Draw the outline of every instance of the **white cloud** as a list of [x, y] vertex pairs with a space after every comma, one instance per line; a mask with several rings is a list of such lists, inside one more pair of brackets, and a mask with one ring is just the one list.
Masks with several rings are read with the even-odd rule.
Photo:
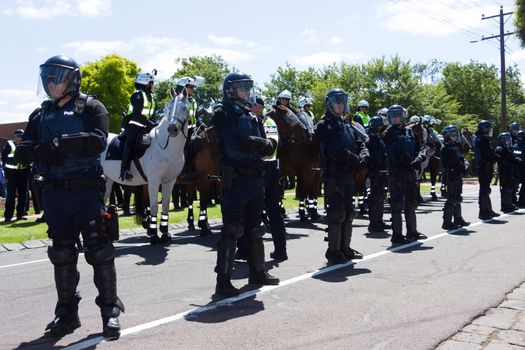
[[315, 66], [322, 66], [344, 61], [355, 61], [361, 59], [363, 56], [363, 54], [359, 52], [327, 52], [323, 51], [304, 56], [297, 57], [293, 57], [289, 60], [302, 67]]
[[27, 121], [29, 114], [40, 105], [42, 101], [41, 97], [36, 95], [36, 87], [29, 89], [8, 89], [0, 90], [0, 105], [9, 105], [11, 109], [7, 110], [6, 108], [0, 109], [0, 124]]
[[481, 21], [481, 13], [491, 13], [494, 9], [494, 5], [484, 4], [480, 1], [477, 5], [473, 2], [467, 3], [459, 2], [455, 0], [442, 0], [438, 2], [433, 0], [408, 0], [401, 2], [389, 2], [381, 4], [378, 12], [383, 17], [381, 21], [388, 30], [406, 32], [421, 35], [445, 36], [453, 33], [462, 32], [467, 35], [476, 36], [472, 29], [478, 29], [483, 27], [489, 25], [488, 21]]
[[219, 47], [208, 47], [198, 44], [190, 42], [174, 37], [158, 37], [142, 36], [130, 40], [126, 42], [120, 41], [78, 41], [66, 43], [60, 46], [74, 50], [73, 56], [81, 62], [87, 60], [100, 58], [102, 56], [113, 53], [121, 54], [126, 53], [130, 57], [130, 53], [139, 52], [147, 58], [140, 63], [141, 67], [146, 70], [157, 69], [160, 79], [169, 78], [179, 67], [175, 59], [191, 56], [221, 55], [228, 63], [237, 64], [248, 61], [256, 56], [255, 54], [270, 48], [257, 43], [245, 41], [240, 38], [209, 36], [210, 41], [217, 43]]
[[2, 10], [2, 14], [9, 16], [16, 16], [27, 19], [44, 20], [53, 19], [53, 18], [67, 15], [91, 17], [97, 17], [111, 15], [111, 0], [39, 0], [35, 1], [31, 0], [16, 0], [14, 7], [7, 7]]
[[318, 34], [316, 30], [310, 29], [305, 29], [301, 31], [301, 35], [304, 37], [306, 42], [309, 43], [313, 43], [318, 41]]
[[328, 39], [327, 43], [331, 45], [337, 45], [341, 44], [345, 42], [345, 39], [342, 38], [337, 36], [333, 36]]

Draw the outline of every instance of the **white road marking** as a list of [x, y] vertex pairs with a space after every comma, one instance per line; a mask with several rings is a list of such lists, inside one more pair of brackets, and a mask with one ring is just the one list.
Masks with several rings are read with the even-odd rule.
[[[194, 308], [180, 313], [145, 323], [129, 328], [122, 330], [121, 337], [136, 333], [187, 318], [195, 317], [200, 314], [217, 308], [223, 306], [227, 306], [254, 296], [269, 292], [279, 288], [297, 283], [301, 281], [325, 274], [354, 265], [377, 258], [384, 255], [399, 251], [437, 239], [461, 231], [470, 227], [478, 226], [490, 221], [492, 220], [480, 221], [476, 222], [468, 226], [440, 233], [423, 240], [413, 242], [402, 245], [389, 248], [385, 250], [364, 256], [362, 260], [355, 261], [351, 260], [343, 264], [334, 265], [301, 275], [281, 282], [275, 286], [264, 286], [258, 289], [247, 291], [237, 296], [221, 300], [206, 306]], [[99, 336], [74, 344], [63, 349], [66, 350], [79, 350], [89, 348], [106, 341], [104, 337]], [[514, 212], [525, 213], [525, 209], [521, 209]], [[508, 214], [502, 214], [500, 217], [511, 216]]]

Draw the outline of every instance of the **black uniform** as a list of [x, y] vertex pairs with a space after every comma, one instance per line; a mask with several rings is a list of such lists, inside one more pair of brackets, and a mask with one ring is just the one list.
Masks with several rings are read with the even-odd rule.
[[364, 143], [360, 141], [350, 122], [343, 118], [333, 115], [327, 111], [326, 115], [318, 124], [315, 132], [321, 144], [321, 153], [325, 159], [326, 167], [323, 175], [328, 225], [328, 248], [325, 255], [330, 263], [339, 263], [362, 256], [360, 253], [350, 248], [352, 233], [352, 224], [355, 214], [353, 203], [353, 197], [355, 188], [354, 177], [355, 170], [360, 162], [360, 154], [368, 156]]
[[490, 143], [489, 137], [477, 131], [473, 143], [477, 171], [479, 184], [479, 197], [478, 201], [479, 205], [479, 218], [485, 220], [498, 215], [492, 209], [490, 197], [491, 190], [490, 185], [493, 177], [494, 163], [497, 159], [497, 156], [491, 146]]
[[49, 236], [53, 241], [53, 245], [48, 248], [48, 256], [53, 265], [58, 299], [55, 311], [56, 319], [48, 325], [47, 329], [53, 334], [60, 336], [71, 332], [80, 326], [78, 311], [79, 294], [76, 289], [80, 278], [77, 268], [78, 252], [76, 243], [81, 232], [86, 249], [85, 259], [94, 268], [94, 281], [99, 293], [95, 301], [101, 310], [105, 336], [118, 337], [120, 329], [117, 316], [125, 309], [117, 296], [114, 246], [109, 238], [104, 235], [100, 225], [103, 206], [104, 183], [100, 161], [100, 154], [105, 148], [109, 122], [108, 113], [103, 104], [94, 98], [88, 98], [81, 112], [77, 108], [75, 96], [62, 107], [51, 101], [45, 101], [39, 114], [29, 122], [23, 141], [16, 151], [15, 157], [20, 162], [26, 164], [34, 161], [38, 174], [43, 177], [43, 199]]
[[513, 199], [515, 192], [516, 186], [519, 176], [519, 167], [520, 159], [514, 155], [513, 149], [510, 147], [497, 146], [494, 152], [497, 157], [498, 169], [498, 173], [500, 182], [501, 208], [502, 212], [511, 212], [515, 210]]
[[461, 209], [462, 193], [462, 184], [463, 186], [462, 176], [465, 170], [465, 161], [457, 143], [446, 141], [442, 149], [441, 154], [441, 160], [447, 179], [447, 199], [444, 206], [443, 225], [445, 229], [452, 227], [452, 217], [454, 220], [454, 224], [463, 226], [466, 222], [462, 217]]
[[[416, 210], [418, 204], [417, 199], [418, 193], [417, 188], [417, 175], [415, 169], [419, 169], [421, 162], [426, 158], [424, 145], [420, 145], [412, 130], [403, 126], [397, 126], [393, 125], [387, 129], [384, 139], [386, 146], [389, 164], [389, 189], [391, 196], [392, 226], [393, 234], [391, 240], [394, 243], [402, 243], [407, 240], [413, 240], [425, 237], [417, 231]], [[406, 238], [402, 235], [402, 221], [401, 212], [404, 210], [407, 231]]]
[[368, 228], [369, 232], [383, 232], [386, 226], [383, 221], [384, 203], [386, 197], [385, 192], [385, 187], [387, 183], [386, 147], [382, 136], [371, 134], [369, 136], [369, 140], [366, 144], [370, 154], [370, 161], [368, 174], [370, 179], [370, 194], [368, 198], [369, 204], [369, 224]]
[[28, 182], [30, 171], [30, 166], [20, 164], [15, 160], [14, 155], [16, 145], [13, 141], [9, 141], [3, 148], [1, 157], [5, 180], [8, 183], [6, 187], [7, 191], [4, 217], [6, 222], [11, 221], [15, 210], [15, 202], [17, 198], [18, 200], [16, 207], [16, 216], [18, 220], [23, 218], [27, 214], [28, 194]]

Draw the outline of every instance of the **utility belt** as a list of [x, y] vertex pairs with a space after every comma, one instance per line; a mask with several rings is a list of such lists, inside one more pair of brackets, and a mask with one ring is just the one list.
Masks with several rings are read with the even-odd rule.
[[47, 190], [52, 189], [69, 189], [90, 188], [94, 188], [105, 189], [105, 179], [102, 177], [97, 178], [75, 179], [66, 179], [46, 181], [44, 178], [41, 177], [37, 179], [40, 187]]
[[247, 176], [264, 177], [265, 173], [264, 169], [260, 168], [239, 168], [231, 166], [221, 166], [221, 189], [226, 190], [231, 189], [232, 182], [235, 177], [240, 175], [241, 176]]
[[266, 174], [265, 173], [264, 169], [260, 168], [234, 168], [234, 173], [238, 175], [247, 176], [257, 176], [262, 177]]

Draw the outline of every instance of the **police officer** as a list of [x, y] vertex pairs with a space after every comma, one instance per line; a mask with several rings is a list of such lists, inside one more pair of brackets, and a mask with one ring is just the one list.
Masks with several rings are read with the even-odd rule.
[[179, 79], [176, 84], [176, 93], [180, 94], [185, 87], [189, 98], [189, 113], [188, 117], [189, 123], [189, 127], [194, 127], [199, 125], [203, 122], [198, 119], [197, 114], [197, 104], [194, 95], [196, 89], [204, 84], [205, 79], [202, 77], [197, 76], [193, 77], [184, 77]]
[[520, 125], [516, 122], [512, 122], [509, 126], [509, 132], [511, 136], [512, 140], [512, 146], [516, 145], [517, 141], [516, 136], [519, 131], [520, 131]]
[[388, 108], [384, 108], [386, 107], [382, 108], [377, 112], [377, 116], [381, 117], [383, 121], [383, 125], [384, 123], [385, 127], [387, 127], [389, 126], [388, 117]]
[[515, 184], [517, 181], [519, 174], [519, 168], [520, 158], [515, 156], [512, 147], [512, 138], [510, 133], [505, 132], [498, 135], [498, 145], [495, 149], [494, 153], [496, 154], [497, 158], [499, 179], [500, 181], [501, 207], [502, 212], [506, 213], [514, 211], [516, 208], [513, 202], [513, 198], [515, 194]]
[[300, 98], [298, 103], [300, 108], [298, 115], [298, 116], [300, 120], [306, 127], [310, 133], [314, 133], [314, 115], [312, 111], [311, 110], [312, 101], [311, 97], [303, 97], [301, 98]]
[[[424, 145], [420, 145], [417, 139], [410, 128], [405, 128], [404, 121], [405, 110], [399, 105], [394, 105], [388, 108], [388, 115], [390, 126], [387, 130], [384, 138], [389, 164], [389, 188], [391, 196], [392, 225], [393, 233], [390, 241], [395, 244], [402, 244], [411, 241], [421, 239], [426, 239], [425, 235], [417, 231], [416, 210], [418, 204], [417, 199], [417, 177], [416, 170], [420, 168], [421, 163], [425, 160], [426, 155]], [[401, 212], [404, 210], [407, 232], [405, 237], [402, 233], [402, 221]]]
[[249, 283], [261, 285], [279, 284], [279, 280], [268, 273], [265, 268], [264, 244], [262, 238], [265, 232], [265, 228], [260, 221], [264, 205], [264, 180], [263, 157], [273, 154], [277, 145], [274, 140], [262, 138], [257, 119], [250, 111], [251, 106], [255, 103], [255, 96], [253, 80], [247, 75], [235, 72], [226, 76], [223, 85], [223, 97], [222, 106], [214, 111], [212, 118], [212, 124], [216, 130], [219, 143], [221, 172], [222, 176], [223, 196], [221, 207], [223, 225], [217, 251], [217, 264], [215, 270], [217, 274], [216, 294], [227, 297], [238, 295], [240, 291], [231, 284], [231, 277], [236, 249], [236, 241], [244, 234], [248, 235], [248, 261], [250, 268]]
[[99, 294], [95, 301], [100, 308], [103, 325], [103, 336], [110, 338], [118, 338], [120, 334], [120, 325], [118, 317], [124, 307], [117, 294], [114, 247], [100, 222], [103, 205], [104, 184], [99, 154], [105, 149], [109, 123], [108, 112], [102, 103], [90, 96], [80, 93], [81, 72], [78, 64], [70, 57], [58, 55], [50, 58], [40, 66], [40, 76], [43, 87], [50, 99], [43, 102], [40, 113], [29, 122], [21, 144], [16, 148], [15, 157], [20, 163], [27, 164], [34, 162], [38, 172], [43, 178], [43, 199], [49, 236], [53, 242], [48, 249], [48, 256], [54, 267], [54, 274], [58, 300], [55, 310], [55, 318], [46, 328], [53, 336], [62, 336], [72, 332], [79, 327], [78, 305], [80, 298], [77, 288], [80, 276], [77, 269], [78, 251], [75, 244], [81, 232], [86, 250], [85, 259], [94, 269], [94, 282]]
[[137, 74], [135, 80], [135, 86], [137, 90], [130, 96], [130, 104], [128, 110], [128, 114], [122, 121], [122, 127], [125, 131], [125, 145], [122, 158], [120, 179], [123, 181], [131, 181], [133, 177], [129, 171], [134, 152], [140, 136], [150, 131], [155, 125], [154, 121], [156, 109], [156, 102], [152, 94], [156, 71], [153, 73], [146, 73], [142, 72]]
[[364, 255], [350, 247], [352, 232], [352, 224], [355, 214], [353, 203], [353, 196], [355, 188], [353, 175], [362, 158], [369, 158], [368, 151], [358, 137], [350, 122], [345, 119], [345, 113], [348, 113], [348, 95], [343, 89], [337, 88], [329, 91], [325, 97], [325, 113], [315, 130], [321, 144], [321, 151], [326, 163], [326, 168], [323, 175], [328, 226], [328, 248], [325, 254], [329, 264], [336, 264], [343, 263], [350, 259], [361, 259]]
[[358, 109], [354, 116], [353, 120], [358, 123], [362, 125], [364, 127], [368, 126], [370, 118], [370, 117], [367, 113], [369, 106], [368, 102], [365, 100], [360, 100], [357, 105], [357, 109]]
[[460, 138], [459, 129], [454, 125], [449, 125], [443, 129], [444, 146], [442, 150], [441, 157], [442, 164], [448, 180], [448, 195], [444, 207], [443, 221], [442, 228], [446, 230], [455, 229], [462, 226], [467, 226], [471, 224], [464, 220], [461, 213], [461, 199], [463, 181], [462, 176], [465, 171], [465, 161], [459, 147]]
[[520, 187], [519, 190], [517, 204], [519, 208], [525, 208], [525, 130], [521, 130], [516, 133], [516, 143], [513, 148], [513, 152], [515, 157], [519, 158], [521, 160], [518, 168], [519, 174], [518, 178]]
[[370, 121], [368, 128], [369, 141], [365, 144], [370, 154], [370, 161], [368, 174], [370, 179], [370, 194], [368, 198], [369, 204], [369, 221], [368, 232], [383, 232], [387, 228], [391, 227], [383, 222], [383, 218], [385, 195], [385, 187], [387, 183], [386, 147], [383, 139], [383, 135], [385, 128], [382, 118], [378, 116], [373, 116]]
[[497, 156], [491, 146], [490, 142], [493, 132], [493, 127], [491, 122], [487, 120], [483, 120], [478, 123], [473, 142], [473, 146], [479, 182], [479, 197], [478, 201], [479, 205], [479, 218], [482, 220], [487, 220], [500, 215], [493, 211], [490, 198], [491, 189], [490, 186], [493, 176], [494, 167], [494, 163], [497, 159]]
[[17, 220], [26, 219], [27, 211], [26, 205], [28, 202], [28, 182], [30, 171], [30, 167], [17, 162], [14, 157], [16, 148], [22, 139], [24, 133], [24, 129], [17, 129], [14, 133], [14, 140], [8, 140], [2, 151], [1, 159], [5, 178], [7, 182], [7, 191], [4, 217], [6, 222], [11, 222], [15, 208], [15, 201], [18, 197], [18, 201], [16, 206]]

